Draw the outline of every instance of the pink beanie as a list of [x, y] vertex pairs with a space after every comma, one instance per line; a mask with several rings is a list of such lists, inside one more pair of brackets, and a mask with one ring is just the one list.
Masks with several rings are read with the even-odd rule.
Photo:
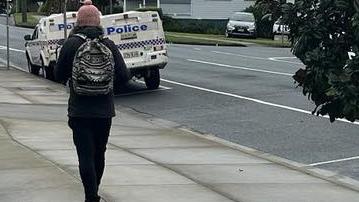
[[91, 0], [85, 0], [83, 4], [78, 11], [77, 18], [77, 25], [80, 26], [99, 26], [100, 24], [100, 13], [98, 9], [93, 5]]

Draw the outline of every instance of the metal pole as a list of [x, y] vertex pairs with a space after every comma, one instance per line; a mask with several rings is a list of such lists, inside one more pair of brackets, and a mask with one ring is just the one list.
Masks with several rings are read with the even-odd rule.
[[67, 0], [64, 0], [63, 14], [64, 28], [64, 39], [68, 38], [67, 37]]
[[127, 0], [124, 0], [123, 5], [123, 12], [126, 12], [127, 10]]
[[7, 9], [6, 15], [7, 15], [6, 19], [6, 23], [7, 27], [6, 25], [7, 41], [7, 70], [11, 69], [10, 68], [10, 49], [9, 45], [10, 47], [9, 40], [9, 21], [10, 9], [9, 0], [6, 0], [6, 11]]
[[157, 8], [160, 8], [160, 0], [157, 0]]
[[145, 9], [146, 5], [146, 0], [143, 0], [143, 6]]
[[112, 0], [108, 0], [110, 1], [110, 14], [114, 13], [113, 12], [113, 4]]
[[280, 26], [283, 28], [281, 30], [282, 32], [281, 36], [282, 34], [282, 45], [284, 48], [284, 26], [286, 25], [282, 25], [282, 22]]

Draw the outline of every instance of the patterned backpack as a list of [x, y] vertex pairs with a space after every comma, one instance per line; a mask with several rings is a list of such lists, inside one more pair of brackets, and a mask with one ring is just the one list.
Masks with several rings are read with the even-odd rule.
[[110, 49], [102, 43], [102, 38], [91, 39], [84, 35], [80, 34], [76, 34], [73, 36], [79, 37], [85, 41], [79, 48], [76, 53], [73, 63], [72, 76], [73, 89], [76, 94], [90, 96], [106, 95], [113, 92], [114, 68], [114, 58], [112, 53]]

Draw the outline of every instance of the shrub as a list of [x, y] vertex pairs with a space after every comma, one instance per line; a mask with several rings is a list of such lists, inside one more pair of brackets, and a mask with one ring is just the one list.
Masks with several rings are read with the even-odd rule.
[[224, 34], [226, 26], [228, 20], [224, 19], [222, 20], [200, 19], [180, 19], [172, 18], [167, 16], [164, 20], [164, 27], [165, 31], [178, 32], [194, 33], [209, 34]]
[[[350, 121], [356, 121], [359, 117], [359, 5], [359, 0], [296, 0], [295, 4], [287, 4], [284, 8], [284, 20], [289, 26], [291, 30], [290, 37], [292, 44], [292, 52], [304, 63], [305, 68], [298, 71], [294, 78], [303, 89], [303, 94], [313, 101], [316, 106], [312, 113], [330, 116], [330, 121], [334, 121], [337, 118], [344, 118]], [[352, 51], [357, 55], [350, 59], [348, 55], [348, 51]]]
[[272, 30], [275, 22], [282, 14], [281, 11], [281, 5], [284, 1], [276, 0], [256, 0], [256, 2], [254, 6], [250, 6], [243, 11], [253, 13], [254, 17], [255, 17], [257, 30], [257, 34], [259, 37], [268, 38], [272, 38], [273, 36]]
[[[114, 5], [113, 8], [112, 13], [114, 14], [118, 13], [122, 13], [123, 11], [123, 7], [118, 5]], [[110, 6], [105, 6], [104, 11], [102, 14], [105, 15], [110, 14]]]

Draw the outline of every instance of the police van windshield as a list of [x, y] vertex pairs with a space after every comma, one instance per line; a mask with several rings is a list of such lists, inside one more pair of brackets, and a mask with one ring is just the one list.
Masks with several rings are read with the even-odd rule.
[[236, 13], [230, 17], [230, 20], [235, 21], [253, 22], [255, 22], [254, 16], [252, 14], [248, 13]]

